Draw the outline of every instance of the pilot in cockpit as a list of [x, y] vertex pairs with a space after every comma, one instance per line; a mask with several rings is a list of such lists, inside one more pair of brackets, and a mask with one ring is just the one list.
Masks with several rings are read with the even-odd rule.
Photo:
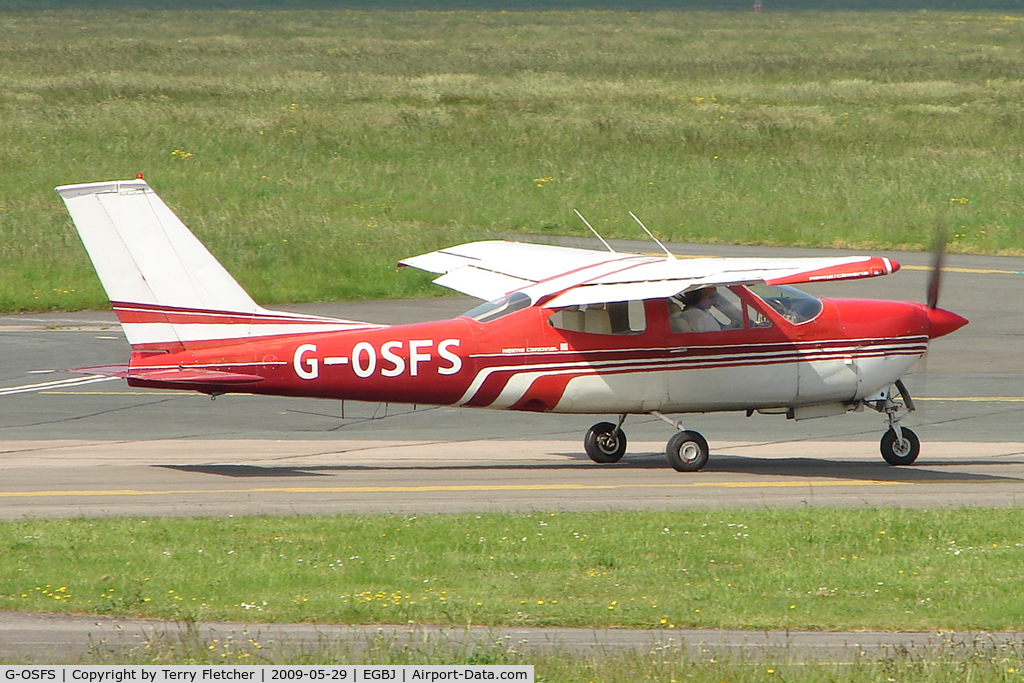
[[[682, 333], [699, 333], [716, 332], [726, 329], [742, 327], [742, 314], [732, 302], [718, 294], [718, 287], [707, 287], [687, 292], [683, 295], [671, 298], [670, 327], [673, 332]], [[720, 318], [711, 313], [713, 309], [719, 312]]]

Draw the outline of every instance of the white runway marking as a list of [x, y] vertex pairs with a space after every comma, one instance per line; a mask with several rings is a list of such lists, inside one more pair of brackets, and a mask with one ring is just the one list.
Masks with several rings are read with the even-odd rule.
[[62, 380], [10, 387], [0, 388], [0, 396], [39, 392], [50, 389], [80, 386], [95, 383], [122, 379], [118, 377], [114, 377], [98, 375], [86, 375], [88, 376], [78, 377]]

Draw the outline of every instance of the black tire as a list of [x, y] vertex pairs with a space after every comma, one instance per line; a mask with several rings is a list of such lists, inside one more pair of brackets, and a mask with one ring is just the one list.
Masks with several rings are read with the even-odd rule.
[[674, 469], [680, 472], [697, 472], [705, 466], [709, 458], [709, 448], [707, 442], [701, 434], [693, 431], [681, 431], [672, 436], [666, 447], [666, 454], [669, 462]]
[[625, 433], [620, 429], [616, 432], [616, 425], [608, 422], [602, 422], [594, 425], [587, 431], [584, 440], [585, 451], [592, 461], [602, 464], [616, 463], [621, 460], [626, 450], [627, 442]]
[[903, 439], [902, 443], [898, 438], [895, 431], [891, 429], [886, 432], [881, 439], [880, 446], [881, 455], [888, 464], [895, 466], [901, 466], [913, 464], [920, 453], [920, 441], [914, 432], [906, 428], [901, 428]]

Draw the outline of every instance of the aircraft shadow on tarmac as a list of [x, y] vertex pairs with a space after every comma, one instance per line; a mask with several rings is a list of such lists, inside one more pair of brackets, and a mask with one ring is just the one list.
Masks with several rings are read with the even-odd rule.
[[287, 466], [267, 466], [217, 464], [215, 465], [159, 465], [155, 467], [185, 472], [208, 474], [237, 478], [315, 477], [330, 476], [329, 473], [317, 472], [315, 467], [306, 468]]
[[595, 465], [578, 453], [552, 453], [573, 462], [531, 463], [485, 464], [399, 465], [350, 464], [297, 466], [211, 464], [155, 465], [164, 469], [237, 478], [325, 477], [350, 472], [427, 471], [556, 471], [586, 470], [588, 474], [620, 473], [624, 470], [664, 470], [666, 477], [677, 477], [680, 482], [705, 480], [707, 474], [723, 473], [757, 475], [803, 479], [834, 479], [887, 483], [997, 482], [1024, 481], [1018, 477], [957, 471], [952, 472], [939, 469], [954, 465], [975, 467], [1021, 465], [1024, 461], [984, 460], [957, 461], [952, 463], [923, 463], [909, 467], [893, 467], [881, 462], [841, 461], [799, 457], [768, 458], [747, 456], [720, 455], [713, 457], [703, 472], [683, 474], [673, 472], [666, 462], [663, 454], [634, 454], [615, 464]]

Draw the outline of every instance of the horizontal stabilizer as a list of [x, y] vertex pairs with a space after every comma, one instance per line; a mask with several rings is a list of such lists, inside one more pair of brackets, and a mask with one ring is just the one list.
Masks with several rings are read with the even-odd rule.
[[127, 365], [108, 365], [72, 369], [67, 371], [72, 373], [109, 377], [119, 377], [134, 381], [195, 385], [207, 385], [218, 384], [229, 385], [252, 384], [264, 381], [263, 376], [196, 367], [154, 368], [133, 368]]
[[140, 381], [180, 384], [211, 385], [213, 384], [224, 385], [254, 384], [265, 380], [262, 376], [202, 368], [179, 367], [179, 368], [145, 369], [131, 369], [126, 377], [130, 382], [134, 380]]
[[123, 364], [119, 365], [109, 365], [88, 367], [78, 368], [66, 370], [66, 372], [88, 375], [95, 375], [107, 377], [127, 377], [129, 370], [129, 366]]

